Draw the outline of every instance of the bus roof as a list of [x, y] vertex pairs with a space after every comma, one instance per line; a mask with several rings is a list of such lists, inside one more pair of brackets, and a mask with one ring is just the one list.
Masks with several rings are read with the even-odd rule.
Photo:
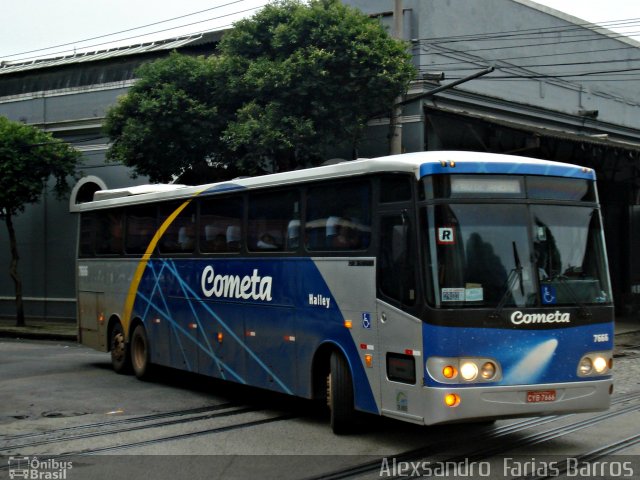
[[254, 177], [241, 178], [223, 182], [197, 186], [171, 185], [158, 184], [97, 191], [92, 202], [83, 203], [72, 206], [72, 211], [81, 211], [113, 207], [112, 206], [154, 202], [162, 200], [181, 199], [201, 194], [213, 194], [236, 190], [254, 189], [277, 186], [282, 186], [320, 180], [346, 178], [373, 173], [392, 172], [405, 172], [414, 174], [418, 179], [424, 176], [440, 174], [494, 174], [537, 175], [595, 180], [594, 170], [575, 165], [517, 156], [477, 152], [447, 151], [429, 151], [341, 162], [329, 165], [299, 170]]

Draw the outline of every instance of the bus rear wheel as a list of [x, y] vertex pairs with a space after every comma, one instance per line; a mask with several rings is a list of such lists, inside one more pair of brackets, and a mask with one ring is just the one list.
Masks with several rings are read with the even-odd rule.
[[131, 362], [129, 348], [126, 342], [122, 325], [117, 322], [114, 326], [110, 336], [110, 350], [112, 367], [115, 372], [121, 374], [126, 374], [131, 372]]
[[138, 325], [135, 328], [131, 337], [130, 347], [131, 351], [131, 362], [134, 373], [138, 379], [144, 380], [150, 378], [152, 367], [150, 360], [150, 348], [144, 325]]
[[331, 354], [330, 363], [330, 372], [327, 378], [327, 402], [330, 412], [330, 423], [332, 430], [335, 434], [346, 434], [352, 432], [354, 427], [354, 414], [355, 416], [353, 384], [349, 368], [346, 359], [340, 354], [335, 352]]

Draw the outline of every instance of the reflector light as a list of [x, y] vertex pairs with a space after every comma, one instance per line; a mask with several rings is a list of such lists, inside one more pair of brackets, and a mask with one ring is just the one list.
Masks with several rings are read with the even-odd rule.
[[373, 359], [372, 355], [368, 354], [366, 354], [365, 357], [365, 363], [368, 368], [370, 368], [372, 367], [372, 363]]
[[457, 407], [460, 403], [461, 399], [460, 398], [457, 394], [453, 394], [451, 393], [445, 395], [444, 400], [445, 405], [449, 407]]
[[154, 324], [160, 324], [161, 322], [162, 321], [158, 318], [155, 318], [153, 321]]
[[197, 329], [197, 324], [195, 323], [191, 323], [188, 325], [190, 329]]
[[412, 349], [405, 349], [404, 353], [407, 355], [413, 355], [413, 353], [414, 353]]
[[217, 341], [220, 343], [222, 343], [223, 339], [223, 334], [222, 332], [218, 332], [217, 337]]
[[352, 321], [350, 320], [344, 320], [344, 326], [347, 328], [351, 329], [352, 327]]

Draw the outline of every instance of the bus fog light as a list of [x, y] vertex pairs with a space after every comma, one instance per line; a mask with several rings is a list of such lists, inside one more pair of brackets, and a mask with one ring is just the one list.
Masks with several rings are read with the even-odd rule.
[[604, 357], [598, 356], [593, 361], [593, 367], [596, 372], [600, 374], [604, 373], [607, 369], [608, 363], [606, 359]]
[[460, 373], [463, 378], [468, 381], [476, 380], [478, 373], [478, 368], [476, 364], [472, 362], [463, 362], [460, 367]]
[[460, 399], [459, 395], [450, 393], [450, 394], [445, 395], [444, 400], [445, 405], [449, 407], [457, 407], [460, 403], [461, 399]]
[[593, 367], [592, 366], [592, 362], [590, 358], [586, 357], [584, 357], [581, 361], [579, 365], [579, 373], [582, 375], [589, 375], [591, 372]]
[[480, 373], [481, 377], [486, 380], [489, 380], [493, 378], [496, 374], [496, 366], [494, 363], [490, 362], [485, 362], [482, 366]]

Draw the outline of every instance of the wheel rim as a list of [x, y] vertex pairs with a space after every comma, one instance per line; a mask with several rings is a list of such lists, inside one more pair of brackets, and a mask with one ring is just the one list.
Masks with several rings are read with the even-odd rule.
[[115, 361], [120, 362], [124, 359], [125, 355], [125, 345], [124, 336], [122, 332], [118, 332], [113, 336], [112, 347], [112, 354]]

